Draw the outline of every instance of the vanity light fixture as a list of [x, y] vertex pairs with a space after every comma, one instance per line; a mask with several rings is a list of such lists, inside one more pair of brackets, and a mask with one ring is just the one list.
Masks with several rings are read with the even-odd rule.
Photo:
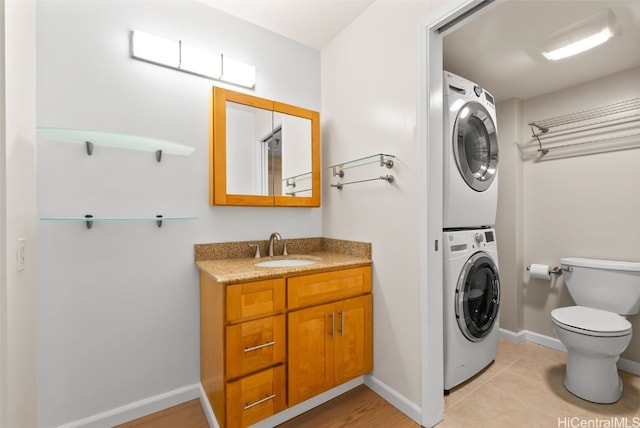
[[131, 36], [131, 47], [132, 57], [153, 63], [179, 69], [180, 61], [180, 43], [169, 40], [138, 31], [132, 31]]
[[131, 33], [131, 54], [133, 58], [156, 64], [208, 78], [250, 88], [255, 88], [256, 72], [256, 67], [226, 57], [222, 54], [214, 54], [186, 45], [181, 41], [173, 41], [148, 34], [134, 29]]
[[607, 9], [571, 25], [554, 34], [544, 46], [542, 54], [549, 60], [557, 60], [572, 56], [590, 49], [604, 43], [613, 37], [621, 33], [621, 29], [615, 15], [611, 10]]
[[221, 80], [234, 84], [251, 88], [255, 87], [256, 69], [254, 66], [248, 65], [224, 56], [222, 53], [222, 71], [220, 79]]
[[180, 62], [179, 69], [188, 72], [209, 78], [219, 79], [222, 73], [221, 58], [221, 54], [213, 54], [199, 49], [193, 48], [182, 43], [180, 43]]

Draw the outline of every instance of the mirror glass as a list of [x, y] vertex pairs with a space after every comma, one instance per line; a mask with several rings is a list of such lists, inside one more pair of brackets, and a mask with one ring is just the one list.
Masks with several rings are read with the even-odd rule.
[[210, 201], [211, 205], [304, 206], [319, 206], [319, 117], [316, 112], [214, 87], [211, 165], [212, 192]]
[[268, 181], [269, 173], [268, 144], [267, 140], [272, 133], [273, 123], [273, 115], [271, 111], [227, 101], [226, 108], [227, 113], [226, 118], [227, 142], [226, 158], [227, 172], [227, 192], [233, 194], [260, 195], [270, 195]]
[[232, 194], [284, 196], [311, 195], [311, 120], [304, 118], [227, 101], [226, 110], [227, 149], [226, 154], [227, 176], [227, 192]]
[[311, 192], [312, 165], [311, 146], [311, 139], [312, 131], [310, 119], [282, 113], [274, 112], [274, 120], [275, 128], [281, 136], [278, 151], [273, 151], [274, 159], [273, 163], [275, 167], [273, 175], [275, 180], [274, 195], [291, 196], [310, 196]]

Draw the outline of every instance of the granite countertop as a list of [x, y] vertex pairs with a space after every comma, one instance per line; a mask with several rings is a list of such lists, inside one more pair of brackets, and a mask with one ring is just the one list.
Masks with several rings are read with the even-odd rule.
[[[195, 263], [200, 270], [218, 282], [228, 284], [301, 274], [305, 274], [350, 267], [366, 266], [371, 264], [371, 245], [367, 243], [320, 238], [305, 238], [303, 239], [285, 240], [291, 247], [297, 251], [286, 256], [277, 256], [256, 258], [246, 254], [256, 250], [249, 247], [249, 241], [245, 242], [210, 244], [195, 244]], [[276, 267], [260, 267], [254, 265], [261, 262], [281, 259], [308, 259], [318, 261], [313, 264], [298, 266]], [[264, 241], [253, 242], [262, 246]], [[283, 245], [280, 240], [277, 245]], [[304, 249], [304, 252], [296, 253]]]

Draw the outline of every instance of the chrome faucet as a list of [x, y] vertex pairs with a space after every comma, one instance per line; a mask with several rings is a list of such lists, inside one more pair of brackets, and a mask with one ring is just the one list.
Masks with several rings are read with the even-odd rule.
[[276, 240], [280, 240], [282, 239], [281, 235], [277, 232], [275, 232], [270, 235], [268, 249], [268, 256], [273, 256], [274, 254], [274, 241]]

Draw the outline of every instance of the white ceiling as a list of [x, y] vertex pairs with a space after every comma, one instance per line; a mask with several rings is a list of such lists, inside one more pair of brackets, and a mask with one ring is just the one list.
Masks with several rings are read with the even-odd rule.
[[313, 48], [320, 50], [324, 47], [341, 31], [370, 5], [375, 0], [200, 0], [203, 2], [223, 11]]
[[[498, 101], [514, 97], [524, 99], [558, 90], [627, 69], [640, 66], [640, 0], [499, 0], [444, 38], [444, 64], [446, 69], [476, 82], [493, 94]], [[320, 50], [371, 4], [375, 0], [200, 0], [214, 7], [316, 49]], [[550, 34], [566, 26], [607, 8], [615, 13], [622, 27], [622, 34], [599, 47], [574, 57], [554, 62], [546, 60], [540, 53], [540, 45]]]
[[[498, 4], [444, 38], [444, 68], [478, 83], [492, 93], [498, 101], [514, 97], [525, 99], [582, 83], [620, 71], [640, 66], [640, 0], [575, 0], [553, 1], [531, 0], [508, 0]], [[575, 56], [557, 61], [546, 60], [540, 53], [541, 44], [549, 35], [571, 24], [608, 8], [613, 11], [622, 27], [622, 34], [591, 50]]]

